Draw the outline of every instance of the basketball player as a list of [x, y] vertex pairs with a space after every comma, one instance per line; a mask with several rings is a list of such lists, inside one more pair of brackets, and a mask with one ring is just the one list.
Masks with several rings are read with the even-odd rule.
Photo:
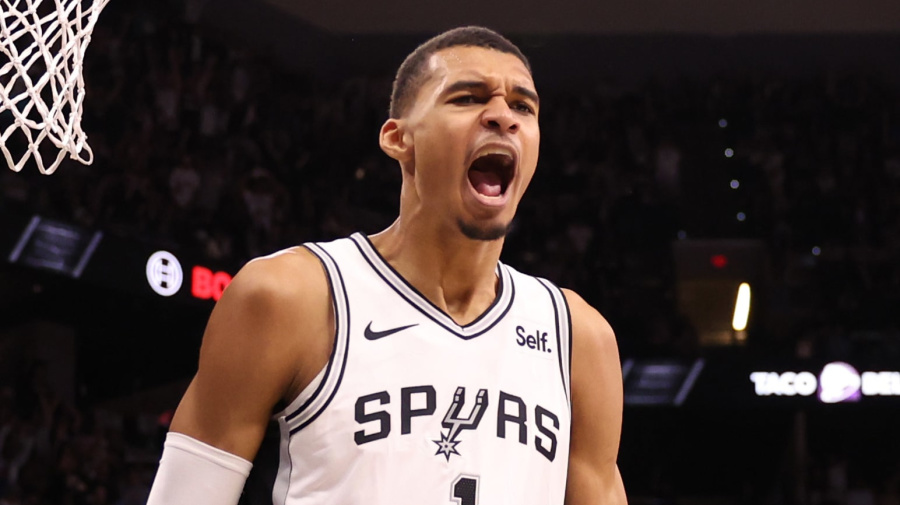
[[403, 170], [399, 218], [376, 236], [358, 234], [332, 242], [305, 245], [250, 262], [242, 269], [212, 312], [200, 353], [199, 368], [175, 414], [149, 501], [150, 505], [221, 505], [236, 504], [273, 410], [281, 430], [281, 460], [272, 498], [275, 504], [490, 505], [620, 505], [627, 501], [616, 463], [623, 403], [621, 370], [613, 331], [601, 315], [574, 293], [521, 273], [499, 262], [505, 234], [537, 165], [539, 145], [539, 100], [527, 60], [512, 43], [488, 29], [470, 27], [448, 31], [421, 46], [400, 66], [393, 89], [390, 116], [380, 131], [380, 146]]

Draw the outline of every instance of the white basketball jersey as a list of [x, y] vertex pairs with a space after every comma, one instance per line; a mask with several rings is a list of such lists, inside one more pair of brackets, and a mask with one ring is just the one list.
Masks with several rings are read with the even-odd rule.
[[281, 432], [280, 464], [272, 497], [276, 505], [560, 505], [564, 502], [570, 441], [570, 317], [562, 292], [548, 281], [528, 276], [500, 263], [497, 268], [499, 287], [495, 302], [476, 320], [462, 327], [410, 285], [380, 256], [365, 235], [358, 234], [334, 242], [305, 245], [323, 262], [331, 285], [336, 329], [334, 350], [326, 369], [277, 417]]

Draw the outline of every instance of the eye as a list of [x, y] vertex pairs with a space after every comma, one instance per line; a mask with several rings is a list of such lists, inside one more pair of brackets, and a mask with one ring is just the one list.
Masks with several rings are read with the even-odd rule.
[[534, 108], [526, 102], [522, 101], [517, 101], [512, 104], [512, 108], [517, 111], [527, 114], [534, 114], [535, 112]]
[[478, 103], [478, 98], [474, 95], [468, 94], [466, 95], [462, 95], [451, 99], [450, 102], [454, 104], [464, 105], [469, 104], [473, 104]]

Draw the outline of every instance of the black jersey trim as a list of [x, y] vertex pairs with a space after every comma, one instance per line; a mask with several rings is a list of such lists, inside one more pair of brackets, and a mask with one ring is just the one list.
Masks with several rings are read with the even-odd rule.
[[334, 341], [331, 354], [327, 363], [325, 372], [316, 389], [308, 399], [299, 407], [290, 413], [286, 413], [285, 417], [285, 421], [290, 421], [305, 411], [309, 406], [319, 395], [324, 388], [331, 371], [338, 348], [340, 335], [338, 330], [336, 296], [334, 286], [330, 272], [324, 261], [316, 251], [304, 244], [303, 246], [315, 255], [316, 255], [325, 270], [327, 280], [332, 297], [332, 305], [335, 315], [335, 324]]
[[572, 350], [573, 338], [573, 330], [570, 306], [566, 297], [560, 288], [560, 297], [566, 313], [566, 319], [568, 339], [568, 375], [569, 389], [571, 390]]
[[[454, 335], [464, 340], [475, 338], [487, 332], [502, 320], [512, 307], [515, 297], [515, 286], [511, 275], [505, 265], [498, 263], [499, 288], [496, 296], [489, 307], [473, 321], [465, 325], [459, 325], [445, 312], [434, 304], [417, 289], [413, 286], [383, 258], [368, 238], [360, 233], [355, 233], [350, 237], [363, 258], [380, 278], [405, 301], [425, 316]], [[484, 326], [474, 331], [472, 329], [479, 326]]]
[[[556, 325], [556, 333], [558, 353], [558, 360], [563, 390], [571, 411], [570, 378], [571, 364], [571, 317], [568, 306], [564, 296], [559, 288], [545, 279], [539, 279], [540, 283], [548, 292], [552, 303]], [[566, 311], [565, 318], [561, 317], [561, 311]]]
[[[291, 435], [301, 430], [316, 420], [328, 406], [335, 396], [341, 384], [346, 366], [349, 350], [349, 329], [350, 325], [349, 304], [349, 300], [344, 290], [344, 302], [347, 309], [346, 316], [346, 328], [345, 332], [346, 346], [344, 351], [344, 355], [338, 378], [330, 395], [326, 402], [305, 422], [291, 431]], [[338, 268], [338, 274], [341, 284], [344, 285], [342, 274]]]
[[[304, 244], [308, 249], [319, 257], [326, 269], [333, 291], [333, 306], [335, 310], [335, 345], [331, 361], [337, 368], [331, 367], [327, 371], [315, 393], [304, 405], [304, 407], [293, 413], [288, 421], [300, 422], [298, 425], [290, 428], [289, 434], [293, 435], [315, 421], [328, 406], [335, 396], [341, 384], [346, 367], [349, 351], [349, 329], [350, 325], [349, 302], [342, 273], [331, 255], [317, 244]], [[312, 401], [314, 397], [320, 398], [324, 394], [329, 395], [320, 405], [314, 406]], [[333, 383], [329, 383], [336, 372], [337, 376]], [[342, 349], [343, 357], [338, 356]], [[341, 359], [339, 363], [335, 363], [337, 359]]]
[[562, 331], [559, 307], [554, 293], [552, 292], [551, 288], [547, 287], [550, 297], [552, 301], [557, 331], [557, 346], [561, 352], [557, 353], [563, 387], [565, 393], [568, 400], [568, 391], [565, 378], [564, 361], [562, 339], [566, 337], [562, 335]]
[[274, 481], [272, 487], [272, 501], [273, 505], [286, 505], [291, 485], [293, 481], [293, 458], [290, 453], [290, 434], [285, 422], [282, 419], [279, 423], [279, 463]]
[[[411, 291], [415, 295], [415, 299], [404, 298], [421, 310], [426, 306], [452, 321], [450, 316], [421, 293], [416, 287], [411, 284], [384, 259], [365, 234], [357, 233], [351, 237], [372, 268], [376, 270], [380, 277], [396, 291], [402, 295], [395, 282], [380, 272], [373, 260], [377, 262], [391, 272], [396, 280]], [[488, 316], [504, 295], [504, 280], [502, 275], [499, 276], [500, 281], [497, 295], [488, 308], [473, 321], [465, 325], [461, 326], [455, 323], [451, 326], [462, 328], [467, 328], [475, 326]]]

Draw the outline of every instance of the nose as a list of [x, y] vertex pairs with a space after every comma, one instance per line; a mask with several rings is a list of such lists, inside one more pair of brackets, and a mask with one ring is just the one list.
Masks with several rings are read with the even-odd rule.
[[520, 127], [519, 120], [502, 96], [496, 96], [489, 100], [482, 115], [482, 125], [486, 128], [504, 133], [516, 133]]

